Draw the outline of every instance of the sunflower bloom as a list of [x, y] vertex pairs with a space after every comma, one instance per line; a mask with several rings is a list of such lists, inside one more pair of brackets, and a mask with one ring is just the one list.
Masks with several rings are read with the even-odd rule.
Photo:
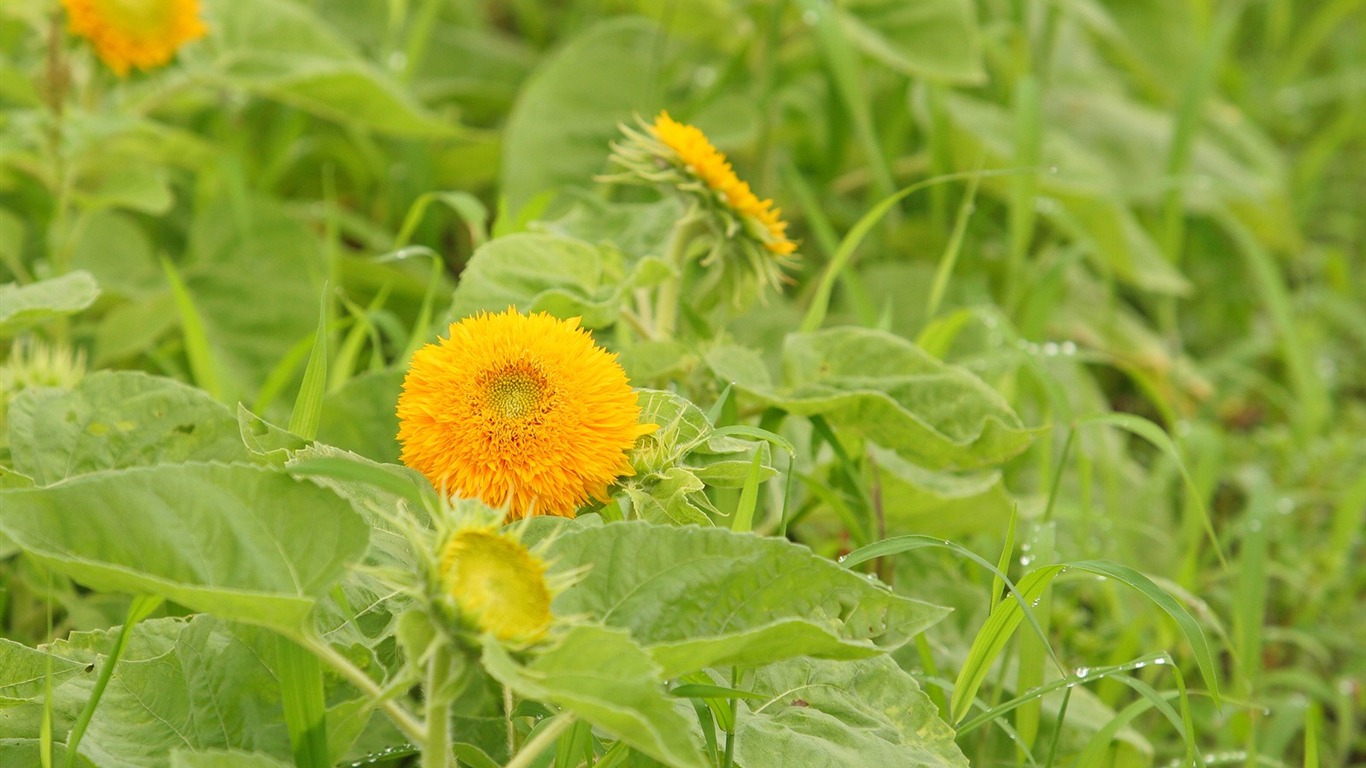
[[648, 128], [649, 132], [674, 154], [679, 165], [702, 181], [723, 199], [736, 214], [756, 222], [768, 236], [764, 238], [764, 247], [777, 255], [785, 256], [794, 252], [797, 246], [784, 235], [788, 224], [781, 219], [780, 209], [774, 207], [771, 199], [760, 200], [751, 189], [748, 183], [738, 178], [724, 154], [715, 148], [699, 128], [673, 120], [664, 110]]
[[554, 593], [545, 576], [549, 565], [525, 547], [515, 534], [503, 532], [495, 525], [458, 528], [448, 539], [442, 551], [440, 565], [443, 591], [453, 600], [462, 619], [473, 624], [482, 632], [491, 632], [502, 641], [519, 644], [536, 642], [544, 636], [552, 621], [550, 607]]
[[125, 77], [134, 65], [143, 71], [166, 64], [181, 46], [206, 34], [207, 29], [199, 16], [199, 0], [61, 0], [69, 16], [71, 32], [90, 40], [99, 58], [120, 77]]
[[576, 319], [561, 320], [544, 313], [523, 315], [511, 308], [501, 314], [481, 314], [450, 325], [448, 336], [415, 352], [397, 404], [402, 462], [426, 475], [437, 488], [467, 498], [476, 498], [493, 507], [507, 506], [509, 520], [535, 513], [570, 517], [591, 498], [606, 501], [608, 488], [619, 476], [633, 474], [625, 452], [656, 425], [640, 425], [637, 398], [615, 356], [598, 347]]

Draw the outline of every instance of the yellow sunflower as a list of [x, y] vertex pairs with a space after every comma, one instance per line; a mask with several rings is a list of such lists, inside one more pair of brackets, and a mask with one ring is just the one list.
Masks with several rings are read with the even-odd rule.
[[183, 44], [203, 36], [207, 30], [199, 15], [199, 0], [61, 0], [69, 15], [71, 32], [90, 40], [99, 58], [120, 77], [126, 76], [131, 66], [146, 70], [165, 64]]
[[512, 643], [534, 643], [544, 636], [552, 621], [551, 606], [553, 591], [546, 578], [548, 566], [542, 559], [525, 547], [515, 534], [500, 531], [496, 524], [458, 528], [447, 541], [442, 551], [440, 566], [443, 590], [454, 602], [462, 619], [474, 625], [482, 632], [491, 632], [500, 640]]
[[677, 163], [722, 197], [728, 206], [741, 217], [747, 217], [758, 223], [767, 236], [763, 238], [765, 248], [782, 257], [796, 251], [796, 244], [786, 237], [787, 223], [781, 219], [781, 212], [770, 199], [760, 200], [754, 193], [748, 183], [738, 178], [724, 154], [715, 148], [699, 128], [673, 120], [665, 110], [648, 127], [649, 132], [675, 155]]
[[522, 315], [511, 307], [503, 313], [477, 315], [450, 325], [448, 337], [416, 351], [397, 404], [402, 462], [426, 475], [437, 488], [496, 507], [507, 506], [509, 520], [535, 513], [571, 517], [590, 497], [606, 501], [608, 488], [619, 476], [633, 474], [626, 453], [640, 436], [654, 430], [656, 425], [640, 425], [637, 398], [615, 356], [598, 347], [576, 319], [561, 320], [544, 313]]

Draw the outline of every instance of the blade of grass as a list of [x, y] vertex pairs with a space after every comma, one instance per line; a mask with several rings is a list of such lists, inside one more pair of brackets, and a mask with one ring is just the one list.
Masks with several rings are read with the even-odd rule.
[[[74, 723], [66, 744], [66, 768], [74, 768], [78, 747], [117, 665], [125, 649], [129, 638], [136, 625], [162, 604], [163, 598], [156, 596], [141, 595], [134, 597], [129, 606], [122, 626], [112, 648], [106, 657], [89, 697]], [[45, 726], [50, 734], [51, 726], [50, 720]], [[51, 714], [46, 712], [45, 718]]]
[[220, 401], [225, 400], [226, 394], [217, 363], [209, 343], [202, 319], [179, 273], [169, 259], [161, 258], [161, 265], [170, 284], [180, 320], [186, 353], [195, 384]]
[[[1070, 569], [1081, 570], [1121, 582], [1141, 593], [1175, 620], [1192, 648], [1198, 666], [1216, 704], [1220, 702], [1217, 676], [1207, 639], [1195, 619], [1173, 598], [1138, 571], [1115, 563], [1093, 560], [1043, 566], [1025, 575], [1018, 584], [1017, 601], [1002, 601], [992, 612], [974, 640], [955, 684], [951, 710], [951, 722], [960, 722], [970, 709], [978, 689], [1024, 616], [1021, 605], [1033, 607], [1056, 576]], [[1040, 627], [1039, 636], [1046, 637]]]
[[1269, 479], [1261, 472], [1250, 472], [1243, 478], [1247, 500], [1242, 521], [1242, 531], [1237, 570], [1237, 589], [1233, 595], [1234, 629], [1237, 651], [1237, 665], [1245, 696], [1255, 695], [1261, 688], [1263, 632], [1266, 621], [1266, 602], [1268, 586], [1268, 531], [1274, 517], [1274, 490]]
[[1194, 69], [1186, 79], [1186, 88], [1175, 116], [1166, 164], [1167, 187], [1164, 195], [1163, 210], [1163, 227], [1165, 251], [1169, 261], [1179, 264], [1183, 248], [1185, 211], [1184, 200], [1185, 179], [1197, 138], [1204, 120], [1206, 102], [1223, 59], [1225, 50], [1243, 4], [1233, 3], [1222, 7]]
[[[1009, 220], [1009, 250], [1003, 295], [1005, 308], [1013, 315], [1022, 292], [1024, 265], [1035, 230], [1038, 181], [1037, 173], [1018, 174], [1012, 181]], [[1038, 79], [1032, 74], [1025, 74], [1017, 81], [1015, 89], [1015, 166], [1030, 169], [1039, 165], [1042, 152], [1043, 128], [1040, 86]]]
[[459, 191], [433, 191], [420, 195], [410, 207], [395, 239], [394, 246], [395, 250], [407, 248], [416, 229], [421, 222], [426, 211], [432, 202], [441, 202], [453, 211], [465, 225], [470, 237], [472, 247], [476, 249], [488, 241], [489, 237], [486, 224], [488, 220], [488, 211], [484, 204], [471, 194]]
[[1315, 700], [1311, 700], [1305, 712], [1304, 739], [1304, 768], [1320, 768], [1320, 751], [1319, 744], [1323, 718], [1321, 705]]
[[806, 314], [800, 326], [800, 332], [809, 333], [821, 328], [827, 314], [835, 283], [848, 265], [855, 251], [872, 229], [898, 202], [916, 191], [957, 180], [1008, 175], [1021, 172], [1015, 168], [946, 174], [918, 182], [902, 189], [874, 204], [847, 232], [818, 282]]
[[872, 112], [867, 100], [867, 89], [863, 87], [862, 69], [857, 55], [845, 35], [835, 6], [816, 0], [799, 0], [803, 18], [811, 24], [820, 53], [842, 103], [853, 121], [856, 139], [866, 157], [873, 183], [873, 190], [878, 197], [887, 197], [895, 191], [895, 184], [881, 145], [873, 127]]
[[736, 532], [750, 532], [753, 527], [753, 521], [758, 498], [758, 489], [761, 481], [762, 457], [760, 451], [756, 450], [738, 501], [732, 526], [732, 530]]
[[1049, 682], [1029, 689], [1014, 698], [978, 713], [966, 720], [956, 729], [956, 733], [961, 736], [1013, 711], [1030, 702], [1037, 702], [1050, 693], [1105, 679], [1111, 676], [1140, 669], [1152, 664], [1170, 664], [1170, 658], [1166, 653], [1159, 652], [1144, 656], [1124, 664], [1089, 669], [1083, 674], [1065, 675]]
[[1012, 507], [1010, 520], [1006, 532], [1004, 544], [997, 565], [998, 574], [994, 575], [990, 597], [989, 609], [994, 609], [1004, 594], [1003, 574], [1007, 573], [1014, 554], [1016, 532], [1018, 513], [1018, 505]]
[[968, 183], [968, 188], [960, 204], [951, 235], [937, 266], [926, 307], [925, 316], [928, 321], [936, 316], [945, 291], [959, 256], [967, 224], [973, 210], [977, 191], [981, 176], [979, 164], [978, 173], [973, 174]]
[[328, 335], [327, 302], [328, 288], [325, 284], [323, 291], [323, 298], [320, 308], [318, 325], [313, 345], [288, 425], [289, 431], [311, 441], [316, 435], [321, 414], [323, 397], [325, 393], [327, 376], [327, 355]]
[[[1025, 691], [1038, 687], [1043, 683], [1045, 670], [1051, 611], [1051, 590], [1046, 587], [1038, 601], [1036, 617], [1044, 636], [1025, 633], [1020, 636], [1017, 646], [1016, 690]], [[1028, 544], [1028, 555], [1022, 555], [1042, 564], [1054, 563], [1055, 559], [1056, 523], [1044, 520], [1030, 526], [1022, 552]], [[1041, 721], [1042, 701], [1035, 700], [1022, 704], [1016, 713], [1015, 729], [1022, 742], [1021, 746], [1030, 749], [1034, 747]]]
[[1331, 415], [1332, 405], [1327, 387], [1314, 366], [1314, 347], [1300, 332], [1289, 290], [1274, 258], [1257, 240], [1247, 227], [1229, 212], [1221, 210], [1216, 212], [1215, 219], [1233, 240], [1243, 258], [1253, 285], [1270, 316], [1278, 337], [1282, 361], [1286, 368], [1296, 407], [1291, 413], [1296, 435], [1305, 440], [1320, 434]]
[[331, 765], [326, 720], [323, 673], [321, 663], [315, 655], [291, 639], [281, 636], [277, 640], [278, 673], [284, 718], [290, 738], [296, 768], [327, 768]]
[[1112, 412], [1082, 417], [1077, 420], [1075, 426], [1097, 424], [1118, 427], [1142, 438], [1169, 456], [1175, 463], [1184, 480], [1188, 494], [1197, 502], [1197, 509], [1207, 536], [1221, 566], [1227, 568], [1228, 564], [1217, 537], [1205, 501], [1172, 440], [1158, 425], [1141, 417], [1129, 413]]

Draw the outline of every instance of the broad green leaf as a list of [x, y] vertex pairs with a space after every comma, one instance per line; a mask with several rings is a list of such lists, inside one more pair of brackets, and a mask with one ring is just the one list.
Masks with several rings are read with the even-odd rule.
[[759, 665], [796, 655], [842, 658], [866, 657], [900, 646], [947, 614], [946, 609], [895, 595], [886, 587], [789, 542], [714, 528], [675, 528], [632, 522], [568, 531], [552, 542], [549, 555], [557, 571], [592, 565], [585, 578], [556, 598], [555, 611], [562, 615], [586, 614], [608, 625], [628, 629], [671, 677], [714, 665]]
[[821, 415], [837, 428], [858, 434], [932, 468], [971, 469], [996, 465], [1026, 449], [1038, 429], [1028, 429], [1000, 395], [967, 370], [938, 361], [910, 342], [885, 332], [862, 328], [837, 328], [806, 334], [789, 334], [783, 348], [784, 385], [775, 387], [755, 352], [734, 346], [719, 346], [708, 353], [707, 362], [720, 378], [766, 403], [801, 416]]
[[303, 448], [309, 443], [301, 437], [258, 416], [239, 402], [237, 410], [237, 416], [239, 432], [242, 442], [257, 460], [277, 466], [283, 466], [294, 452]]
[[98, 210], [84, 215], [77, 226], [78, 233], [71, 259], [72, 267], [89, 271], [104, 291], [125, 296], [141, 298], [157, 290], [161, 274], [149, 237], [130, 215], [118, 211]]
[[[214, 766], [221, 763], [178, 762], [172, 752], [229, 749], [287, 757], [291, 747], [280, 709], [279, 686], [271, 666], [275, 636], [245, 627], [233, 628], [216, 618], [201, 615], [190, 619], [165, 618], [141, 622], [134, 632], [80, 746], [80, 752], [102, 768], [168, 768], [173, 765]], [[229, 765], [255, 766], [250, 763], [223, 763]]]
[[180, 270], [200, 316], [225, 390], [224, 402], [239, 400], [250, 402], [261, 383], [299, 340], [313, 336], [317, 325], [317, 298], [320, 292], [323, 252], [319, 236], [278, 206], [261, 200], [250, 200], [239, 209], [219, 201], [197, 210], [190, 238], [191, 261]]
[[32, 324], [79, 312], [91, 306], [100, 293], [99, 287], [89, 272], [78, 270], [62, 276], [24, 285], [13, 283], [0, 284], [0, 336], [6, 336]]
[[555, 703], [631, 746], [669, 765], [682, 768], [707, 766], [690, 724], [665, 691], [661, 667], [626, 632], [614, 628], [580, 624], [569, 629], [552, 648], [538, 654], [525, 666], [518, 665], [491, 636], [484, 643], [484, 665], [490, 674], [522, 697]]
[[138, 372], [99, 371], [84, 378], [72, 389], [36, 388], [26, 390], [15, 399], [9, 413], [9, 431], [15, 468], [43, 486], [63, 479], [95, 471], [189, 461], [248, 461], [233, 413], [201, 391], [171, 379], [156, 377]]
[[840, 19], [847, 37], [862, 50], [890, 67], [907, 75], [964, 83], [981, 82], [985, 76], [973, 4], [968, 0], [925, 0], [909, 3], [898, 0], [851, 0], [840, 5]]
[[[20, 767], [41, 766], [42, 743], [39, 738], [25, 736], [14, 738], [0, 738], [0, 765]], [[65, 765], [67, 753], [64, 745], [56, 742], [52, 747], [53, 765]], [[95, 768], [87, 759], [77, 756], [75, 765], [79, 768]]]
[[174, 200], [167, 171], [149, 164], [139, 165], [125, 161], [116, 165], [113, 157], [97, 157], [91, 159], [87, 174], [72, 196], [89, 209], [124, 208], [142, 213], [157, 215], [164, 214], [171, 208]]
[[491, 241], [476, 251], [463, 271], [453, 297], [448, 319], [452, 321], [484, 311], [498, 313], [513, 305], [523, 312], [545, 311], [559, 317], [581, 317], [584, 327], [595, 328], [612, 324], [617, 319], [619, 298], [623, 276], [620, 264], [610, 264], [602, 250], [583, 241], [545, 234], [514, 234]]
[[249, 752], [217, 749], [201, 751], [190, 751], [183, 749], [176, 749], [171, 753], [170, 768], [290, 768], [291, 764], [280, 759], [258, 752]]
[[741, 764], [755, 766], [918, 766], [926, 768], [966, 767], [969, 763], [956, 744], [954, 731], [938, 717], [937, 709], [915, 680], [886, 656], [856, 661], [833, 661], [810, 659], [793, 659], [757, 669], [749, 689], [766, 697], [763, 702], [745, 701], [750, 710], [738, 717], [736, 756]]
[[964, 474], [928, 470], [909, 462], [893, 451], [870, 444], [867, 454], [874, 460], [866, 466], [869, 473], [876, 471], [889, 533], [922, 533], [927, 535], [952, 538], [983, 532], [999, 533], [1010, 524], [1013, 502], [1005, 487], [999, 470]]
[[47, 488], [0, 491], [0, 530], [36, 559], [94, 589], [160, 595], [192, 609], [294, 632], [317, 598], [329, 590], [347, 564], [359, 558], [366, 546], [367, 526], [331, 492], [280, 473], [246, 465], [166, 464], [87, 475]]
[[[670, 232], [684, 212], [679, 202], [672, 198], [646, 203], [611, 202], [587, 193], [574, 194], [571, 190], [575, 203], [562, 217], [542, 224], [549, 231], [596, 244], [608, 244], [634, 259], [662, 253]], [[668, 276], [668, 267], [661, 260], [662, 277]]]
[[505, 126], [500, 185], [513, 211], [519, 209], [539, 192], [563, 186], [589, 187], [593, 176], [605, 169], [610, 143], [620, 137], [619, 124], [631, 122], [635, 116], [651, 117], [660, 105], [658, 74], [667, 47], [661, 45], [663, 32], [654, 23], [636, 16], [606, 20], [583, 31], [541, 64], [521, 92]]
[[400, 447], [397, 441], [398, 423], [395, 407], [405, 372], [399, 369], [389, 368], [360, 374], [348, 380], [342, 387], [325, 395], [317, 438], [325, 443], [354, 452], [379, 462], [395, 463], [399, 461]]
[[42, 696], [49, 679], [54, 687], [69, 678], [85, 672], [84, 664], [25, 646], [4, 638], [0, 638], [0, 709], [10, 704]]
[[458, 134], [456, 126], [430, 113], [396, 82], [382, 71], [367, 62], [242, 52], [236, 55], [223, 74], [229, 84], [336, 122], [348, 123], [381, 133], [413, 138], [452, 137]]
[[196, 62], [207, 76], [329, 119], [399, 136], [454, 136], [454, 126], [430, 113], [391, 76], [368, 62], [325, 20], [303, 4], [262, 0], [215, 0], [211, 3], [216, 33], [207, 37], [205, 47], [215, 56], [211, 62]]

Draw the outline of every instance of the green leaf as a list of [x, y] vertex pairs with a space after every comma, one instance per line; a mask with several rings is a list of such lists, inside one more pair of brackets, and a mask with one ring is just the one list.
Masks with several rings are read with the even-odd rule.
[[589, 186], [594, 175], [604, 169], [610, 143], [620, 137], [619, 124], [630, 122], [637, 115], [648, 117], [655, 113], [661, 102], [657, 84], [662, 55], [661, 30], [652, 22], [636, 17], [609, 19], [586, 29], [540, 65], [519, 96], [506, 124], [499, 185], [513, 210], [521, 208], [537, 193], [562, 186]]
[[12, 283], [0, 284], [0, 336], [8, 336], [30, 325], [79, 312], [91, 306], [100, 293], [99, 287], [89, 272], [78, 270], [59, 277], [43, 280], [27, 285]]
[[124, 296], [141, 298], [156, 291], [160, 276], [160, 271], [150, 239], [132, 216], [118, 211], [98, 210], [84, 215], [76, 227], [77, 232], [71, 259], [72, 267], [88, 270], [104, 291]]
[[214, 356], [225, 402], [252, 401], [260, 384], [301, 339], [311, 338], [317, 327], [317, 302], [322, 283], [310, 278], [320, 274], [325, 260], [319, 236], [276, 204], [251, 198], [238, 208], [221, 201], [197, 209], [188, 247], [193, 259], [182, 268], [184, 282], [202, 321], [203, 331]]
[[340, 388], [324, 395], [318, 438], [322, 442], [357, 453], [375, 461], [390, 463], [398, 463], [401, 450], [396, 438], [399, 428], [395, 407], [405, 372], [398, 369], [384, 369], [364, 373], [351, 378]]
[[290, 764], [274, 757], [257, 752], [245, 752], [234, 750], [220, 750], [190, 751], [183, 749], [175, 749], [171, 754], [170, 768], [290, 768]]
[[764, 703], [746, 702], [751, 711], [738, 717], [736, 756], [740, 764], [755, 766], [921, 766], [927, 768], [967, 767], [968, 761], [956, 745], [954, 731], [939, 718], [935, 706], [912, 677], [885, 656], [863, 660], [837, 662], [812, 659], [792, 659], [755, 670], [751, 691], [765, 695]]
[[996, 465], [1026, 449], [1039, 429], [1028, 429], [1000, 395], [967, 370], [938, 361], [910, 342], [885, 332], [862, 328], [840, 328], [788, 335], [783, 348], [784, 386], [773, 386], [756, 353], [733, 345], [710, 350], [706, 360], [717, 376], [768, 404], [802, 416], [822, 415], [839, 429], [857, 434], [932, 468], [971, 469]]
[[602, 250], [583, 241], [546, 234], [515, 234], [493, 240], [476, 251], [463, 271], [453, 296], [448, 318], [451, 322], [483, 311], [500, 312], [513, 305], [523, 312], [545, 311], [559, 317], [581, 317], [584, 327], [595, 328], [612, 324], [618, 317], [622, 279], [621, 266], [607, 263]]
[[279, 757], [290, 755], [288, 735], [280, 713], [279, 687], [272, 669], [274, 635], [243, 627], [234, 629], [214, 617], [198, 616], [187, 620], [171, 618], [144, 621], [136, 628], [79, 748], [81, 753], [103, 768], [168, 768], [173, 765], [237, 765], [257, 767], [254, 763], [190, 762], [171, 756], [175, 750], [195, 751], [219, 749], [258, 751]]
[[328, 323], [327, 319], [328, 291], [325, 284], [318, 314], [318, 321], [309, 358], [290, 418], [287, 430], [311, 441], [316, 435], [322, 409], [328, 362]]
[[878, 473], [887, 528], [890, 534], [914, 532], [942, 538], [960, 538], [967, 535], [987, 532], [998, 534], [1010, 525], [1013, 501], [1004, 486], [1001, 472], [995, 470], [965, 474], [928, 470], [908, 461], [895, 452], [876, 445], [869, 445], [866, 471]]
[[245, 465], [162, 465], [86, 475], [49, 488], [0, 491], [0, 529], [32, 557], [94, 589], [159, 595], [196, 610], [294, 633], [316, 600], [339, 578], [345, 565], [362, 556], [367, 542], [367, 526], [331, 492], [276, 472]]
[[267, 54], [239, 53], [224, 74], [230, 84], [336, 122], [352, 124], [381, 133], [412, 138], [452, 137], [459, 135], [456, 126], [431, 114], [397, 83], [380, 70], [367, 62]]
[[864, 52], [903, 74], [960, 83], [980, 83], [985, 76], [973, 4], [967, 0], [922, 0], [913, 4], [894, 0], [852, 0], [840, 5], [840, 17], [846, 36]]
[[229, 410], [200, 390], [172, 380], [135, 372], [98, 371], [84, 378], [71, 390], [35, 388], [25, 390], [14, 400], [8, 416], [14, 468], [42, 485], [94, 471], [189, 461], [246, 461], [250, 457], [242, 443], [237, 422]]
[[4, 638], [0, 638], [0, 709], [10, 704], [42, 696], [49, 680], [55, 688], [67, 679], [82, 673], [86, 669], [84, 664], [25, 646]]
[[665, 691], [660, 667], [626, 632], [612, 628], [581, 624], [570, 628], [554, 647], [536, 655], [528, 665], [519, 666], [490, 635], [484, 642], [484, 665], [490, 674], [522, 697], [555, 703], [642, 752], [671, 766], [702, 768], [707, 765], [691, 725]]
[[630, 522], [568, 531], [552, 542], [549, 554], [557, 571], [592, 564], [587, 576], [556, 598], [555, 611], [561, 615], [586, 614], [608, 625], [628, 629], [671, 677], [714, 665], [758, 665], [797, 655], [842, 658], [866, 657], [900, 646], [947, 614], [946, 609], [895, 595], [886, 587], [789, 542], [714, 528], [677, 528]]
[[204, 41], [217, 58], [209, 64], [198, 62], [205, 76], [225, 81], [229, 85], [270, 98], [324, 118], [398, 136], [425, 137], [454, 136], [456, 127], [432, 114], [390, 75], [363, 59], [349, 43], [321, 17], [302, 4], [249, 0], [216, 0], [210, 3], [216, 31]]

